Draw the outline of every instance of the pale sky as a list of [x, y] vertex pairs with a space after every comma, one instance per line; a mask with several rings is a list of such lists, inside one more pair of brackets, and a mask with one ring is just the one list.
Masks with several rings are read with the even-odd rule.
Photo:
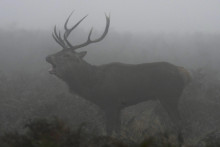
[[197, 32], [220, 33], [220, 0], [0, 0], [0, 29], [14, 29], [18, 28], [31, 30], [30, 29], [36, 30], [43, 29], [51, 30], [55, 24], [61, 27], [72, 10], [76, 10], [70, 22], [72, 24], [88, 13], [89, 17], [82, 23], [81, 28], [88, 29], [93, 26], [96, 30], [103, 29], [105, 22], [104, 13], [111, 13], [111, 29], [121, 32], [127, 31], [132, 32]]

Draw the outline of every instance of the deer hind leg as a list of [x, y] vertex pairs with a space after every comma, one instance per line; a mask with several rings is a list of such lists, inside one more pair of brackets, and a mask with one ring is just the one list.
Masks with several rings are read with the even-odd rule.
[[181, 119], [178, 107], [178, 102], [180, 101], [178, 101], [180, 96], [176, 96], [178, 97], [170, 97], [168, 101], [161, 101], [162, 106], [164, 107], [168, 114], [170, 118], [174, 125], [176, 132], [177, 130], [178, 136], [178, 140], [181, 145], [184, 141], [183, 135], [182, 130], [183, 132], [182, 126]]
[[112, 109], [114, 108], [107, 110], [106, 113], [106, 127], [107, 135], [113, 135], [114, 131], [116, 134], [120, 133], [120, 127], [121, 123], [120, 118], [120, 110], [118, 109]]
[[171, 100], [169, 101], [160, 101], [162, 105], [168, 114], [171, 120], [175, 125], [179, 123], [178, 122], [180, 121], [180, 116], [178, 108], [178, 102], [175, 100]]
[[[172, 87], [166, 91], [160, 94], [160, 98], [159, 100], [162, 105], [165, 109], [169, 116], [171, 120], [177, 128], [180, 127], [181, 118], [180, 115], [178, 107], [179, 106], [179, 102], [182, 92], [182, 88], [181, 86], [177, 86], [177, 88], [175, 89]], [[171, 92], [166, 92], [169, 91]]]

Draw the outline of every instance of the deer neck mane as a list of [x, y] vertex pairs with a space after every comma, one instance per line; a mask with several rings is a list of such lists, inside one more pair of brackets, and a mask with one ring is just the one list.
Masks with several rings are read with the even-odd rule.
[[70, 91], [83, 97], [88, 97], [92, 95], [92, 92], [95, 87], [99, 85], [99, 84], [102, 80], [103, 74], [104, 76], [103, 72], [101, 72], [97, 66], [92, 65], [88, 63], [84, 64], [83, 65], [75, 68], [72, 68], [70, 72], [66, 73], [66, 78], [64, 81], [68, 84]]

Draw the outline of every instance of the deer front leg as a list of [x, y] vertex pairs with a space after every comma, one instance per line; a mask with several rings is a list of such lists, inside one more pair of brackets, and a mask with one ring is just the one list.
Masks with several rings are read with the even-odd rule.
[[108, 109], [105, 111], [106, 115], [106, 127], [107, 135], [112, 135], [113, 132], [117, 133], [116, 134], [120, 133], [120, 127], [121, 123], [120, 118], [120, 109], [116, 108], [111, 107], [113, 108], [109, 109]]

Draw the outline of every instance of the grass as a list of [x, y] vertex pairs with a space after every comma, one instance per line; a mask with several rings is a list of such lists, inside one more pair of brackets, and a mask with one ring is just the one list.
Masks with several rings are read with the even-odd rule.
[[[75, 130], [70, 129], [62, 120], [55, 118], [51, 120], [45, 119], [39, 119], [31, 120], [26, 123], [24, 127], [24, 133], [12, 132], [8, 132], [1, 136], [0, 145], [2, 147], [176, 147], [180, 146], [180, 145], [173, 135], [165, 133], [161, 133], [154, 136], [146, 136], [144, 140], [138, 143], [125, 142], [115, 137], [107, 136], [96, 136], [95, 134], [87, 133], [83, 130], [84, 124], [81, 125]], [[211, 137], [207, 139], [202, 141], [205, 142], [205, 147], [217, 147], [220, 145], [218, 141], [213, 141]]]

